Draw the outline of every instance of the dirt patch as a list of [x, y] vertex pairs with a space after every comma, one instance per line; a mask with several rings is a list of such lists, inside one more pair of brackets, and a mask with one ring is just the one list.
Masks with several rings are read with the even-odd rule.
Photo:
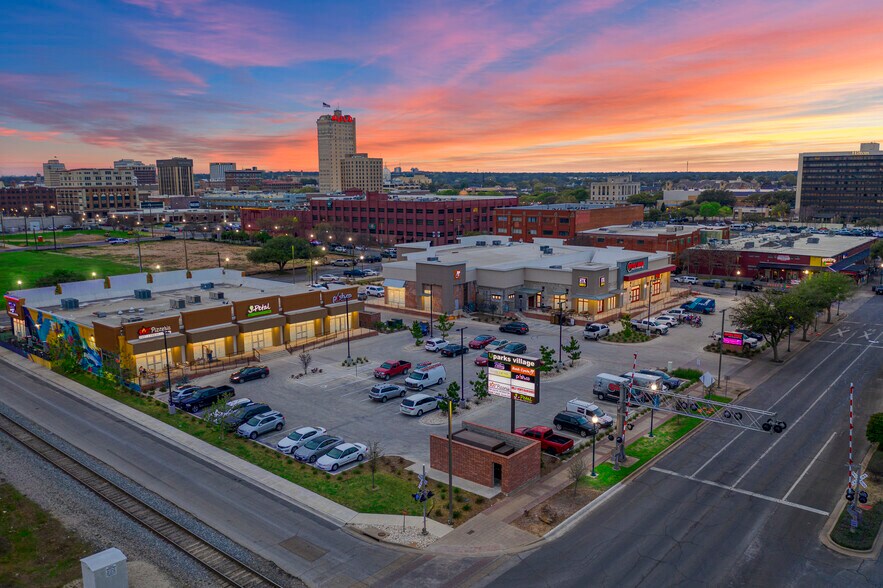
[[[254, 247], [202, 240], [186, 240], [188, 266], [192, 270], [218, 267], [219, 258], [223, 267], [239, 270], [246, 270], [250, 273], [275, 271], [279, 267], [275, 264], [255, 264], [247, 260], [247, 255]], [[185, 269], [184, 240], [180, 238], [173, 241], [154, 241], [141, 243], [142, 267], [156, 271], [156, 266], [160, 265], [160, 271]], [[132, 241], [129, 245], [108, 247], [83, 248], [70, 251], [73, 255], [82, 256], [99, 257], [138, 266], [138, 245]]]
[[515, 527], [539, 536], [543, 536], [580, 509], [599, 496], [601, 492], [580, 484], [575, 491], [569, 486], [543, 503], [528, 510], [512, 523]]

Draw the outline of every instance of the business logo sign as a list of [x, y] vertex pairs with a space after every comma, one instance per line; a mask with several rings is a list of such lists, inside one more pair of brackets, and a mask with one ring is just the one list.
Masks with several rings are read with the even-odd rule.
[[599, 286], [602, 288], [606, 287], [606, 276], [600, 276], [599, 279]]
[[8, 296], [5, 297], [6, 300], [7, 312], [8, 316], [19, 317], [20, 299]]
[[454, 278], [455, 280], [459, 280], [461, 278], [462, 274], [462, 270], [457, 269], [457, 270], [454, 271]]
[[138, 329], [137, 334], [138, 339], [148, 339], [161, 336], [165, 333], [171, 333], [172, 331], [171, 327], [167, 325], [160, 326], [152, 326], [150, 327], [144, 326]]
[[779, 261], [789, 261], [791, 260], [791, 256], [787, 255], [778, 255], [774, 258]]
[[578, 278], [578, 286], [582, 288], [588, 287], [587, 286], [588, 281], [587, 277], [582, 277]]
[[539, 364], [539, 358], [529, 357], [511, 354], [494, 352], [488, 352], [488, 392], [494, 395], [530, 404], [538, 404], [540, 399]]
[[627, 262], [626, 267], [626, 271], [629, 273], [636, 271], [646, 269], [646, 260], [637, 260], [633, 261]]
[[353, 123], [355, 122], [354, 118], [350, 115], [333, 115], [330, 117], [332, 121], [337, 122]]
[[832, 258], [828, 257], [830, 258], [824, 258], [820, 261], [824, 267], [828, 267], [836, 263], [836, 258]]
[[246, 314], [247, 318], [251, 318], [265, 315], [272, 314], [271, 304], [268, 302], [265, 303], [253, 304], [248, 306]]
[[352, 293], [341, 293], [339, 294], [335, 294], [332, 298], [332, 303], [344, 302], [353, 298]]
[[736, 332], [732, 332], [724, 331], [722, 339], [725, 345], [732, 345], [741, 347], [743, 346], [744, 336], [742, 333]]

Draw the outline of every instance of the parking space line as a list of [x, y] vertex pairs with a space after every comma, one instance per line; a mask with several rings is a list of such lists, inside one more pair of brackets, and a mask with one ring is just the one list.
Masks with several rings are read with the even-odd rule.
[[669, 470], [658, 468], [654, 466], [649, 470], [689, 480], [741, 494], [757, 498], [771, 502], [800, 509], [805, 511], [824, 516], [829, 516], [829, 512], [785, 500], [737, 488], [709, 480], [697, 478]]
[[801, 474], [789, 489], [782, 499], [787, 501], [788, 497], [802, 480], [826, 448], [835, 437], [837, 433], [835, 431], [807, 465]]

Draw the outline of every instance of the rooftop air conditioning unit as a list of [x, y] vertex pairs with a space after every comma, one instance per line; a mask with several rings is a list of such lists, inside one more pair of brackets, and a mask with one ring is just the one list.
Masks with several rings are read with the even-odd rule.
[[186, 307], [185, 299], [179, 298], [174, 299], [170, 299], [170, 309], [182, 309]]
[[147, 289], [135, 289], [134, 292], [135, 299], [150, 300], [152, 295], [151, 290]]
[[427, 257], [426, 261], [435, 262], [439, 261], [439, 258], [437, 257]]
[[186, 298], [186, 302], [189, 304], [197, 304], [201, 302], [201, 296], [199, 295], [187, 295]]
[[200, 283], [200, 288], [203, 290], [209, 290], [214, 288], [214, 284], [215, 283], [211, 282]]
[[755, 244], [753, 241], [751, 242], [746, 242], [744, 245], [744, 249], [750, 249], [754, 248]]
[[553, 248], [551, 247], [546, 247], [545, 251], [544, 249], [544, 254], [545, 254], [549, 255], [553, 253]]
[[563, 269], [563, 266], [561, 265], [550, 265], [549, 268], [552, 269]]
[[499, 246], [502, 244], [501, 240], [493, 240], [492, 243], [493, 246]]
[[64, 298], [60, 300], [62, 310], [71, 310], [79, 308], [79, 300], [74, 298]]
[[481, 241], [476, 241], [474, 245], [482, 247], [486, 246], [486, 241], [480, 240]]
[[819, 238], [815, 237], [809, 237], [807, 240], [807, 244], [818, 244], [819, 242]]
[[210, 300], [211, 299], [216, 300], [220, 300], [224, 299], [224, 292], [222, 291], [214, 291], [209, 293]]

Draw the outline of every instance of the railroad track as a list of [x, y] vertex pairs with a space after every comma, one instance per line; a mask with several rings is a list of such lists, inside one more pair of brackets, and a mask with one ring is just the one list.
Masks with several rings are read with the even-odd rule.
[[32, 433], [4, 415], [0, 414], [0, 429], [87, 487], [130, 517], [195, 559], [230, 586], [247, 588], [282, 587], [276, 583], [235, 558], [202, 539], [67, 454]]

